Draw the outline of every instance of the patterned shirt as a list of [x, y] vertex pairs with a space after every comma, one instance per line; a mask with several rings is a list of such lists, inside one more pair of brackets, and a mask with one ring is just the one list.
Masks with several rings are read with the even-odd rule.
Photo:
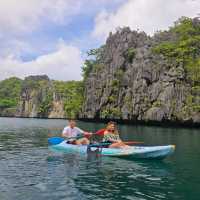
[[104, 133], [103, 142], [116, 140], [120, 140], [120, 138], [118, 134], [108, 133], [106, 134], [105, 135]]

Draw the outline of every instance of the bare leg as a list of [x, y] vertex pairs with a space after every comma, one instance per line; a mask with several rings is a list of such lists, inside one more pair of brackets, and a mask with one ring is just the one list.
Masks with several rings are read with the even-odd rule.
[[125, 148], [130, 147], [122, 142], [117, 142], [115, 143], [111, 143], [113, 144], [109, 145], [109, 148]]
[[76, 145], [82, 145], [80, 144], [84, 145], [88, 145], [90, 143], [88, 139], [86, 138], [83, 138], [76, 140]]
[[87, 138], [83, 138], [81, 142], [81, 144], [86, 145], [88, 145], [90, 143], [88, 139]]
[[76, 140], [75, 143], [76, 145], [80, 145], [81, 144], [80, 141]]

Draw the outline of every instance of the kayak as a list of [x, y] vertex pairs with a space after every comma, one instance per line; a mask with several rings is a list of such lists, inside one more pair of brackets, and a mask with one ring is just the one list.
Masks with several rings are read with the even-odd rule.
[[89, 152], [96, 152], [101, 155], [104, 156], [127, 158], [133, 159], [131, 158], [151, 159], [163, 159], [173, 153], [175, 149], [175, 145], [157, 146], [130, 146], [126, 148], [113, 148], [97, 147], [89, 145], [76, 145], [67, 143], [64, 139], [64, 141], [49, 146], [53, 150], [60, 150], [69, 153], [89, 154], [87, 153]]

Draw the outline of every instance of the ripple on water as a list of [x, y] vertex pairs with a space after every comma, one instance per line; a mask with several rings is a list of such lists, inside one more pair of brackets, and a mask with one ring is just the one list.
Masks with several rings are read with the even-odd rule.
[[[50, 199], [53, 200], [70, 199], [75, 200], [96, 199], [106, 199], [113, 200], [117, 199], [140, 200], [157, 199], [174, 200], [197, 200], [200, 194], [198, 185], [199, 181], [199, 154], [200, 138], [196, 131], [184, 130], [178, 130], [157, 128], [145, 127], [138, 128], [139, 135], [135, 133], [129, 137], [132, 139], [137, 138], [144, 141], [151, 141], [149, 143], [166, 144], [166, 137], [168, 142], [176, 144], [177, 150], [173, 156], [163, 162], [141, 161], [133, 161], [114, 158], [89, 158], [80, 156], [80, 155], [50, 152], [47, 146], [47, 139], [49, 131], [53, 126], [58, 127], [63, 127], [66, 122], [57, 120], [28, 120], [27, 119], [9, 120], [6, 125], [6, 118], [3, 122], [3, 127], [0, 118], [0, 199], [5, 200], [33, 200], [37, 199], [42, 200]], [[123, 129], [126, 135], [127, 140], [132, 129], [137, 130], [137, 127], [125, 126]], [[89, 130], [88, 123], [82, 123], [82, 127]], [[95, 123], [89, 127], [96, 127]]]

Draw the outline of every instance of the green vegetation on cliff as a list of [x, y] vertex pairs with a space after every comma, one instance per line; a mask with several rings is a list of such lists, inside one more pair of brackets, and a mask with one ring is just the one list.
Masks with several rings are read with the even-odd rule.
[[39, 75], [37, 76], [30, 76], [26, 77], [22, 83], [22, 90], [27, 90], [32, 89], [30, 90], [36, 89], [37, 91], [37, 89], [46, 87], [50, 86], [49, 83], [50, 85], [50, 81], [47, 75]]
[[[99, 118], [146, 121], [156, 121], [189, 122], [200, 123], [200, 40], [200, 18], [192, 18], [182, 17], [169, 30], [158, 32], [153, 37], [149, 36], [143, 32], [132, 31], [127, 26], [117, 31], [113, 34], [109, 35], [103, 48], [94, 50], [89, 54], [89, 58], [85, 63], [83, 70], [86, 97], [85, 99], [82, 116], [90, 118]], [[97, 64], [102, 66], [97, 69]]]
[[88, 78], [89, 74], [93, 71], [93, 72], [98, 71], [99, 71], [103, 68], [102, 59], [103, 59], [102, 57], [104, 49], [104, 46], [100, 46], [102, 47], [96, 49], [92, 49], [87, 53], [88, 55], [88, 59], [86, 59], [82, 68], [82, 73], [84, 80]]
[[120, 108], [111, 108], [107, 109], [103, 109], [100, 113], [100, 117], [102, 118], [109, 119], [120, 119], [122, 114], [120, 110]]
[[125, 57], [128, 61], [129, 63], [133, 63], [132, 62], [136, 53], [135, 48], [131, 47], [133, 48], [129, 48], [125, 55]]
[[55, 81], [53, 82], [55, 89], [56, 92], [64, 102], [64, 110], [68, 118], [73, 118], [77, 117], [79, 112], [81, 111], [83, 102], [83, 94], [84, 88], [83, 90], [83, 85], [82, 81], [69, 81], [65, 82], [61, 81]]
[[[10, 78], [0, 82], [0, 104], [1, 116], [12, 116], [35, 117], [48, 117], [50, 113], [54, 112], [58, 112], [63, 113], [61, 117], [65, 117], [72, 118], [77, 117], [82, 108], [83, 98], [83, 85], [82, 81], [52, 81], [45, 75], [40, 76], [31, 76], [27, 77], [23, 80], [16, 78]], [[56, 117], [60, 117], [56, 113], [55, 114]], [[55, 108], [56, 105], [59, 108]]]
[[34, 117], [50, 117], [54, 118], [65, 117], [72, 118], [77, 117], [131, 120], [156, 121], [176, 121], [187, 122], [192, 121], [196, 123], [200, 123], [200, 26], [200, 20], [196, 18], [192, 19], [184, 17], [175, 22], [174, 26], [167, 31], [160, 32], [152, 37], [148, 37], [145, 33], [133, 31], [126, 27], [109, 36], [105, 45], [99, 48], [90, 50], [82, 68], [83, 77], [83, 81], [52, 81], [46, 76], [30, 76], [22, 80], [15, 78], [10, 79], [0, 82], [0, 107], [6, 110], [15, 108], [19, 111], [17, 116]]
[[[185, 80], [190, 83], [192, 87], [192, 93], [186, 98], [185, 105], [182, 110], [181, 115], [190, 116], [194, 112], [200, 112], [200, 105], [199, 107], [200, 97], [199, 99], [200, 94], [198, 90], [200, 87], [200, 24], [199, 20], [196, 20], [185, 17], [181, 17], [177, 22], [176, 21], [174, 26], [170, 28], [169, 32], [174, 35], [174, 39], [171, 41], [165, 41], [153, 48], [153, 52], [157, 54], [162, 54], [169, 62], [174, 64], [172, 65], [176, 67], [181, 67], [185, 70], [186, 74]], [[178, 73], [179, 68], [176, 72]]]
[[22, 84], [22, 80], [18, 78], [14, 77], [7, 79], [0, 81], [0, 107], [1, 109], [6, 108], [16, 107], [20, 97], [21, 88]]
[[47, 91], [44, 99], [41, 103], [39, 107], [39, 116], [48, 116], [49, 111], [51, 110], [53, 99], [53, 91], [50, 89], [47, 90]]
[[153, 51], [156, 53], [161, 54], [165, 57], [171, 62], [172, 62], [177, 66], [182, 66], [186, 71], [187, 75], [187, 79], [192, 82], [193, 86], [194, 85], [200, 84], [200, 25], [199, 21], [195, 21], [189, 18], [183, 17], [176, 22], [175, 21], [175, 26], [171, 27], [169, 32], [175, 36], [173, 41], [166, 41], [159, 44], [155, 47], [154, 47]]

